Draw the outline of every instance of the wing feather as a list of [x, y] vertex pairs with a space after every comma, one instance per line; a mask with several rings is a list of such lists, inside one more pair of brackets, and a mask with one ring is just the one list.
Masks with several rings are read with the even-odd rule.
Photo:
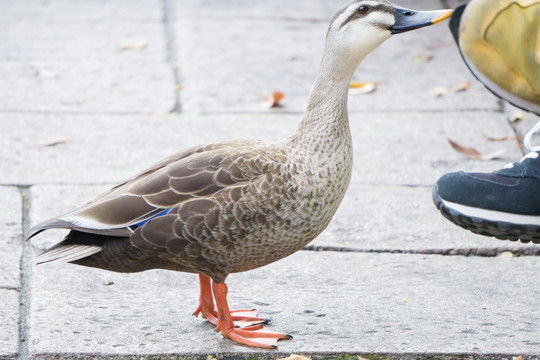
[[156, 216], [165, 209], [173, 208], [197, 198], [202, 198], [212, 195], [229, 186], [247, 182], [260, 175], [260, 171], [263, 167], [256, 164], [250, 167], [244, 164], [244, 158], [258, 158], [267, 152], [258, 148], [263, 142], [247, 141], [232, 141], [193, 148], [180, 152], [161, 161], [127, 181], [98, 196], [84, 206], [69, 213], [41, 224], [32, 229], [29, 238], [46, 229], [53, 228], [61, 228], [74, 229], [85, 232], [124, 237], [132, 234], [132, 226]]

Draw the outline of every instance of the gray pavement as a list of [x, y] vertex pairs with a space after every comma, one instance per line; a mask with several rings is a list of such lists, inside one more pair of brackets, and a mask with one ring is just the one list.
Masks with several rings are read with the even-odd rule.
[[[66, 232], [52, 230], [28, 242], [22, 241], [30, 226], [70, 209], [173, 152], [192, 145], [232, 138], [258, 138], [275, 141], [292, 132], [300, 119], [321, 55], [326, 27], [334, 12], [344, 3], [340, 0], [229, 0], [140, 0], [134, 1], [0, 0], [0, 175], [2, 247], [0, 270], [0, 358], [15, 359], [90, 356], [116, 357], [123, 356], [256, 354], [276, 357], [276, 353], [245, 348], [223, 339], [206, 323], [189, 315], [195, 310], [198, 294], [196, 275], [158, 271], [126, 275], [62, 264], [34, 266], [31, 261], [38, 253], [60, 239]], [[460, 170], [492, 171], [522, 157], [513, 133], [523, 132], [538, 119], [530, 115], [519, 124], [508, 122], [514, 113], [477, 83], [462, 63], [445, 24], [394, 37], [368, 57], [355, 74], [354, 80], [380, 82], [375, 93], [349, 96], [351, 128], [355, 145], [353, 180], [345, 200], [329, 227], [309, 248], [270, 266], [228, 277], [231, 307], [257, 307], [262, 316], [273, 319], [269, 329], [291, 333], [295, 340], [280, 343], [279, 353], [351, 353], [420, 356], [455, 354], [470, 358], [522, 356], [526, 359], [540, 358], [540, 257], [540, 246], [499, 241], [463, 231], [441, 218], [431, 201], [431, 185], [444, 173]], [[508, 147], [501, 159], [483, 162], [469, 160], [450, 149], [447, 138], [487, 153]], [[260, 105], [263, 94], [277, 90], [286, 93], [282, 108], [266, 109]], [[444, 7], [439, 0], [402, 0], [401, 5], [423, 9]], [[119, 50], [120, 42], [145, 43], [141, 49]], [[429, 93], [436, 86], [447, 88], [447, 94], [436, 98]], [[468, 80], [472, 84], [465, 92], [453, 92], [453, 87]], [[65, 139], [55, 146], [38, 145], [56, 139]], [[443, 1], [454, 7], [459, 0]], [[506, 137], [502, 142], [488, 139]]]

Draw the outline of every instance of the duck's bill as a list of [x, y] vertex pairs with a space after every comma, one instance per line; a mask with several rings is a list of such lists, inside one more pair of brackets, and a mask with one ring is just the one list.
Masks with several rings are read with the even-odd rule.
[[392, 34], [395, 34], [404, 32], [435, 24], [449, 18], [452, 14], [452, 10], [444, 9], [446, 10], [428, 11], [417, 11], [403, 8], [393, 7], [395, 22], [391, 29]]

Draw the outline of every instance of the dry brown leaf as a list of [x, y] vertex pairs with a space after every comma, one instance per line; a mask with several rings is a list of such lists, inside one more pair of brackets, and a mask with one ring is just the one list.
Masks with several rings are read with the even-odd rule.
[[440, 41], [440, 42], [435, 43], [431, 45], [427, 46], [427, 49], [432, 51], [437, 50], [445, 46], [445, 42]]
[[501, 141], [513, 140], [517, 140], [518, 138], [518, 137], [514, 135], [512, 136], [502, 136], [496, 137], [498, 136], [492, 136], [484, 134], [487, 140], [496, 142]]
[[455, 142], [450, 139], [447, 139], [450, 144], [455, 151], [471, 159], [478, 160], [493, 160], [498, 158], [509, 150], [509, 148], [503, 149], [487, 154], [483, 154], [479, 152], [479, 151], [472, 147], [466, 146], [461, 145]]
[[436, 98], [441, 97], [447, 94], [447, 90], [445, 87], [441, 86], [435, 86], [437, 87], [433, 87], [430, 91], [431, 96], [432, 96]]
[[281, 106], [280, 101], [284, 98], [284, 94], [282, 92], [276, 91], [277, 92], [273, 92], [273, 94], [264, 96], [263, 101], [263, 106], [266, 108], [279, 107]]
[[293, 354], [292, 354], [286, 358], [280, 358], [276, 360], [310, 360], [312, 359], [301, 355]]
[[468, 90], [468, 89], [471, 85], [471, 83], [470, 81], [466, 81], [464, 82], [463, 82], [454, 86], [453, 89], [454, 92], [462, 92]]
[[358, 95], [367, 94], [375, 91], [379, 83], [375, 82], [351, 82], [350, 85], [349, 94], [354, 95]]
[[516, 356], [518, 357], [513, 357], [513, 360], [524, 360], [522, 356]]
[[72, 137], [70, 136], [62, 136], [47, 141], [43, 141], [36, 144], [35, 146], [38, 147], [48, 147], [68, 143], [72, 141]]
[[128, 39], [130, 40], [125, 40], [120, 42], [118, 45], [118, 50], [122, 51], [129, 50], [140, 50], [146, 47], [148, 43], [147, 40], [141, 39]]

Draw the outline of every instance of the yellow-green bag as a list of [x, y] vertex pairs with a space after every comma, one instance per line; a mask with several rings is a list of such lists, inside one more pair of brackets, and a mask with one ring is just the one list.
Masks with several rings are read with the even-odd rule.
[[540, 114], [540, 0], [472, 0], [466, 5], [461, 6], [456, 9], [450, 22], [451, 30], [467, 65], [475, 76], [491, 91], [498, 96], [523, 109]]

